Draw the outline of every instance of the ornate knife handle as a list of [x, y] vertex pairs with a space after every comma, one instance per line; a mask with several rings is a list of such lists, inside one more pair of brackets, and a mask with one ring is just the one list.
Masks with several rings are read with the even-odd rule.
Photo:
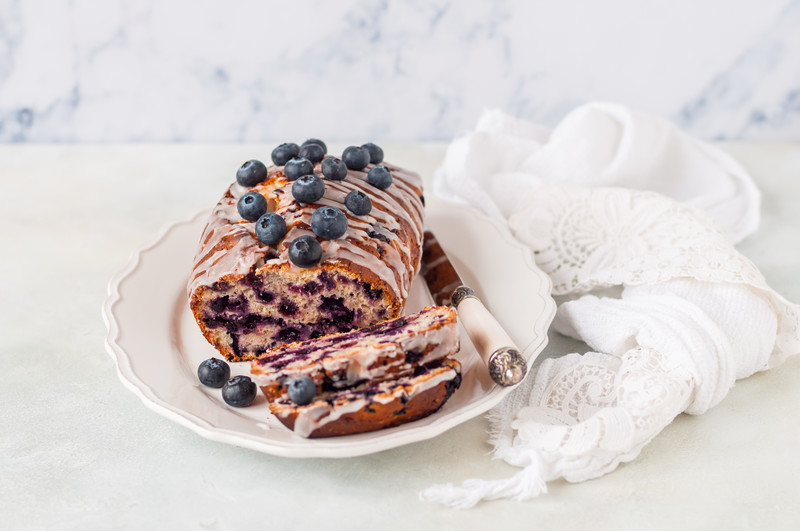
[[486, 308], [471, 288], [463, 284], [452, 293], [451, 300], [468, 335], [483, 361], [487, 364], [491, 378], [501, 386], [510, 386], [519, 383], [527, 373], [527, 363], [503, 328]]

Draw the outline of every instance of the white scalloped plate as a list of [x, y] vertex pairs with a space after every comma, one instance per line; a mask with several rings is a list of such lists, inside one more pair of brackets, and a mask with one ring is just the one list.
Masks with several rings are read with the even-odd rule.
[[[196, 369], [202, 360], [218, 355], [201, 334], [188, 307], [185, 285], [198, 241], [209, 212], [205, 211], [165, 228], [154, 243], [134, 253], [128, 265], [110, 280], [103, 314], [107, 326], [106, 349], [115, 361], [120, 379], [151, 409], [207, 438], [279, 456], [294, 457], [346, 457], [362, 455], [428, 439], [489, 410], [512, 390], [494, 384], [462, 329], [460, 359], [463, 365], [463, 386], [433, 415], [398, 427], [362, 434], [320, 439], [305, 439], [294, 434], [272, 416], [262, 395], [249, 408], [229, 408], [222, 400], [219, 390], [205, 387], [197, 381]], [[432, 201], [426, 210], [426, 224], [432, 228], [466, 283], [472, 286], [513, 338], [530, 364], [546, 345], [548, 328], [555, 314], [555, 304], [550, 295], [551, 280], [534, 265], [529, 251], [518, 243], [504, 227], [468, 207]], [[432, 302], [426, 288], [418, 281], [413, 283], [406, 311], [413, 312]], [[248, 374], [249, 363], [232, 363], [232, 374]]]

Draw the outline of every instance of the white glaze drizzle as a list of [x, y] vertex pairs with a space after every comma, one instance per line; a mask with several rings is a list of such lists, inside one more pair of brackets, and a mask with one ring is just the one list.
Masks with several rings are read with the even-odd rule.
[[[421, 180], [418, 175], [385, 163], [394, 180], [387, 191], [379, 190], [366, 182], [366, 172], [350, 170], [344, 181], [333, 181], [322, 178], [327, 190], [320, 204], [336, 206], [348, 215], [348, 230], [342, 238], [335, 240], [319, 239], [323, 249], [323, 261], [347, 260], [371, 271], [391, 289], [396, 297], [403, 301], [407, 298], [411, 280], [418, 270], [419, 262], [412, 263], [411, 249], [392, 231], [402, 229], [398, 219], [405, 218], [410, 226], [417, 249], [422, 245], [423, 207], [415, 189], [421, 189]], [[209, 286], [225, 275], [245, 275], [254, 266], [264, 260], [267, 248], [254, 237], [254, 222], [243, 222], [235, 206], [240, 196], [251, 190], [258, 190], [264, 194], [275, 211], [285, 217], [288, 229], [278, 257], [265, 261], [271, 267], [290, 265], [290, 270], [300, 273], [300, 269], [288, 260], [288, 244], [295, 238], [312, 232], [295, 225], [302, 223], [307, 226], [310, 221], [310, 208], [304, 208], [294, 212], [296, 204], [291, 194], [291, 183], [279, 178], [270, 189], [263, 184], [249, 189], [233, 183], [212, 213], [201, 239], [201, 249], [195, 259], [193, 273], [187, 287], [190, 294], [200, 286]], [[353, 216], [344, 205], [344, 197], [351, 190], [360, 190], [368, 195], [373, 203], [373, 209], [368, 216]], [[370, 237], [366, 230], [371, 230], [389, 238], [389, 243]], [[374, 256], [379, 244], [384, 248], [383, 257]], [[281, 170], [270, 166], [269, 179]], [[371, 247], [370, 251], [360, 248], [355, 242]], [[320, 174], [319, 163], [314, 172]]]

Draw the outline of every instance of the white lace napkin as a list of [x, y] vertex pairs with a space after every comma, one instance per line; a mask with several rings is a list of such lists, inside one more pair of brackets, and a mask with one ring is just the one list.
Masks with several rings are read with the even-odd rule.
[[545, 360], [490, 416], [495, 456], [524, 469], [511, 478], [499, 480], [467, 480], [459, 486], [441, 484], [425, 490], [420, 497], [465, 509], [483, 500], [502, 498], [528, 499], [546, 491], [546, 482], [560, 477], [575, 482], [597, 477], [636, 457], [643, 447], [680, 413], [701, 414], [724, 398], [735, 380], [769, 368], [800, 351], [800, 309], [773, 291], [753, 264], [731, 245], [753, 231], [758, 224], [759, 194], [751, 179], [736, 162], [712, 147], [684, 135], [666, 121], [610, 104], [590, 104], [575, 110], [549, 135], [542, 129], [492, 110], [482, 117], [475, 132], [453, 141], [435, 180], [436, 194], [468, 203], [507, 223], [518, 239], [532, 249], [538, 266], [553, 279], [553, 294], [561, 301], [554, 323], [555, 330], [585, 342], [595, 351]]

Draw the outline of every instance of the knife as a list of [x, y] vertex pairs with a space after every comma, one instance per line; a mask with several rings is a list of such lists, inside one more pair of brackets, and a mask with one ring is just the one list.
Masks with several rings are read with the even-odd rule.
[[458, 317], [478, 353], [488, 368], [491, 379], [501, 386], [510, 386], [519, 383], [527, 373], [527, 363], [501, 325], [488, 310], [470, 287], [465, 285], [432, 232], [426, 229], [424, 233], [421, 273], [436, 304], [445, 306], [451, 305], [456, 309]]

